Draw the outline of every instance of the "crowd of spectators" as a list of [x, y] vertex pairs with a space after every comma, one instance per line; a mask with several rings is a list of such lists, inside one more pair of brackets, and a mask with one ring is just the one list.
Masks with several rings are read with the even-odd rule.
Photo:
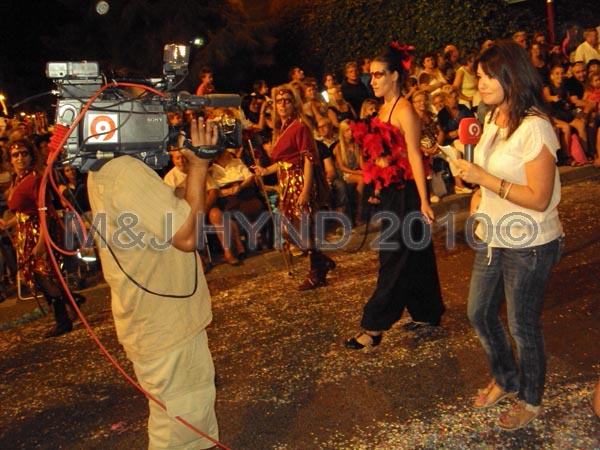
[[[360, 152], [349, 131], [348, 122], [371, 116], [377, 112], [380, 103], [373, 96], [370, 84], [369, 58], [359, 57], [346, 63], [341, 73], [307, 74], [299, 67], [292, 67], [288, 73], [288, 82], [297, 90], [302, 102], [303, 112], [317, 144], [317, 148], [331, 192], [329, 209], [345, 214], [356, 225], [362, 222], [363, 189]], [[561, 144], [558, 164], [566, 165], [600, 164], [599, 104], [600, 100], [600, 59], [597, 29], [590, 28], [583, 31], [579, 39], [575, 33], [570, 33], [562, 44], [549, 44], [544, 33], [515, 32], [513, 40], [529, 50], [531, 61], [544, 81], [544, 96]], [[256, 181], [252, 171], [254, 165], [268, 166], [270, 159], [273, 104], [267, 80], [256, 80], [243, 96], [241, 111], [228, 111], [243, 121], [246, 132], [243, 148], [229, 150], [213, 164], [207, 186], [208, 193], [207, 224], [215, 226], [215, 235], [225, 262], [237, 266], [250, 250], [234, 218], [237, 211], [250, 214], [254, 219], [262, 212], [276, 210], [276, 188], [275, 178]], [[421, 118], [422, 132], [421, 150], [432, 169], [430, 180], [446, 179], [444, 192], [467, 194], [472, 191], [453, 172], [439, 146], [446, 145], [460, 158], [464, 150], [458, 139], [458, 124], [463, 117], [475, 117], [484, 125], [486, 107], [479, 99], [474, 63], [480, 50], [490, 45], [491, 41], [484, 41], [479, 49], [459, 48], [451, 43], [438, 52], [419, 53], [418, 47], [403, 94], [413, 105]], [[39, 130], [26, 120], [1, 118], [0, 133], [2, 148], [2, 169], [0, 173], [0, 187], [4, 192], [11, 179], [11, 170], [6, 151], [8, 144], [16, 139], [30, 139], [40, 156], [37, 161], [45, 162], [47, 154], [48, 133], [46, 129]], [[168, 184], [179, 190], [185, 185], [185, 161], [177, 151], [172, 151], [172, 164], [161, 173]], [[218, 93], [211, 68], [205, 66], [201, 71], [197, 94]], [[77, 186], [68, 176], [85, 186], [85, 177], [73, 168], [56, 174], [64, 188]], [[12, 273], [8, 236], [3, 236], [0, 270], [5, 278]], [[169, 111], [170, 125], [184, 125], [197, 115], [198, 111]], [[222, 234], [224, 219], [233, 222], [230, 233]], [[6, 209], [6, 200], [0, 196], [0, 214], [11, 215]], [[273, 234], [265, 233], [268, 247], [276, 244]], [[440, 201], [430, 185], [432, 203]], [[221, 110], [208, 114], [223, 114]]]

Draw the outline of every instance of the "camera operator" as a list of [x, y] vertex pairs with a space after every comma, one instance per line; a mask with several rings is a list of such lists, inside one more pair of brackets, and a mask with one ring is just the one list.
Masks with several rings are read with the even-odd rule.
[[[218, 428], [214, 407], [215, 398], [214, 367], [207, 340], [206, 328], [212, 319], [210, 296], [196, 249], [198, 244], [198, 225], [205, 210], [205, 180], [210, 160], [198, 158], [192, 150], [181, 149], [189, 164], [189, 168], [184, 199], [179, 199], [157, 174], [142, 161], [127, 155], [111, 159], [98, 169], [89, 173], [88, 194], [96, 222], [105, 227], [96, 236], [105, 278], [111, 288], [113, 316], [118, 337], [132, 363], [139, 383], [148, 393], [166, 406], [166, 411], [153, 401], [149, 401], [150, 416], [148, 421], [149, 449], [198, 449], [213, 448], [214, 443], [174, 419], [179, 416], [213, 439], [218, 440]], [[214, 123], [200, 118], [191, 123], [190, 137], [193, 146], [216, 145], [218, 130]]]

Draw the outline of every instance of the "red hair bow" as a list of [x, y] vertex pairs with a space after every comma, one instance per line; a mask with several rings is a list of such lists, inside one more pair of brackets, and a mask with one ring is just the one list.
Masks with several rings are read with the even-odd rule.
[[415, 47], [411, 45], [401, 44], [396, 41], [393, 41], [388, 45], [400, 52], [401, 56], [401, 62], [405, 70], [409, 72], [414, 56], [412, 53], [415, 49]]

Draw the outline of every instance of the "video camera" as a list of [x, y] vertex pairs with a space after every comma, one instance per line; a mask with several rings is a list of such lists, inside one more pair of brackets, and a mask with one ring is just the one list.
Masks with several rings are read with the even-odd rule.
[[[201, 96], [192, 95], [184, 91], [172, 93], [175, 76], [187, 75], [189, 47], [184, 45], [166, 44], [164, 51], [163, 78], [139, 80], [119, 80], [115, 83], [107, 85], [100, 74], [98, 62], [48, 62], [46, 68], [46, 76], [54, 81], [57, 87], [58, 102], [56, 109], [56, 124], [71, 127], [87, 103], [102, 89], [101, 93], [93, 101], [66, 141], [64, 147], [65, 155], [61, 160], [82, 171], [93, 170], [96, 163], [122, 155], [130, 155], [138, 158], [154, 169], [161, 169], [169, 163], [169, 146], [179, 148], [178, 137], [186, 134], [185, 126], [169, 126], [167, 111], [199, 110], [206, 107], [219, 108], [238, 108], [242, 102], [240, 96], [233, 94], [217, 94]], [[217, 121], [219, 133], [217, 146], [192, 147], [188, 138], [184, 140], [184, 146], [191, 149], [201, 158], [214, 158], [226, 148], [239, 148], [242, 144], [242, 129], [240, 121], [234, 117], [222, 117]]]

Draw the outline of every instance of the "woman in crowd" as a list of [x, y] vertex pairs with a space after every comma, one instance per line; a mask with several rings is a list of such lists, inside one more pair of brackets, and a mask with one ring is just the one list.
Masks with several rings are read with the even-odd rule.
[[361, 106], [359, 117], [360, 119], [364, 119], [371, 116], [375, 115], [377, 112], [379, 107], [379, 103], [374, 99], [369, 98], [364, 100]]
[[357, 143], [352, 136], [352, 131], [350, 127], [350, 121], [347, 119], [341, 122], [339, 129], [339, 137], [338, 144], [334, 147], [333, 152], [337, 166], [345, 183], [356, 187], [356, 212], [353, 216], [353, 222], [358, 225], [361, 225], [362, 203], [362, 197], [364, 188], [364, 184], [362, 174], [362, 158], [360, 150]]
[[[428, 95], [426, 91], [417, 91], [413, 96], [413, 106], [421, 121], [421, 139], [420, 143], [421, 151], [427, 156], [447, 160], [446, 155], [440, 151], [438, 145], [442, 143], [444, 137], [444, 133], [439, 124], [436, 115], [432, 113]], [[450, 164], [450, 169], [454, 178], [456, 188], [463, 191], [467, 189], [462, 180], [457, 174], [458, 170], [454, 166]], [[461, 158], [461, 153], [452, 146], [451, 150], [454, 154], [455, 158]]]
[[438, 92], [444, 85], [448, 84], [448, 82], [438, 67], [436, 55], [432, 53], [428, 53], [423, 56], [422, 62], [423, 64], [423, 69], [418, 78], [418, 89], [427, 91], [431, 94]]
[[459, 104], [462, 104], [474, 112], [479, 104], [479, 95], [477, 91], [477, 81], [474, 64], [477, 55], [473, 52], [469, 52], [466, 57], [466, 63], [457, 69], [454, 80], [453, 86], [457, 91], [459, 95]]
[[401, 318], [405, 307], [413, 318], [412, 328], [438, 326], [444, 311], [433, 246], [430, 240], [416, 249], [415, 242], [423, 243], [424, 228], [429, 226], [434, 217], [428, 197], [423, 156], [419, 149], [420, 131], [419, 120], [412, 106], [402, 95], [402, 90], [412, 58], [407, 47], [393, 42], [373, 60], [370, 67], [371, 83], [375, 96], [384, 100], [377, 117], [364, 122], [353, 124], [352, 131], [363, 151], [363, 174], [366, 182], [374, 184], [374, 194], [369, 200], [373, 203], [379, 203], [382, 211], [391, 213], [402, 220], [418, 215], [418, 220], [413, 220], [409, 232], [402, 232], [402, 226], [389, 238], [395, 248], [379, 248], [379, 272], [375, 291], [365, 305], [361, 321], [362, 331], [345, 341], [345, 346], [350, 349], [373, 348], [381, 343], [383, 333]]
[[[319, 196], [317, 192], [318, 181], [316, 177], [321, 176], [316, 171], [322, 171], [315, 144], [310, 128], [306, 125], [299, 96], [295, 89], [288, 84], [274, 88], [272, 97], [275, 102], [273, 140], [271, 156], [274, 163], [267, 167], [254, 166], [255, 173], [260, 176], [277, 173], [280, 192], [279, 209], [290, 225], [299, 231], [303, 221], [310, 220], [308, 241], [295, 243], [308, 252], [310, 263], [310, 270], [307, 278], [297, 289], [302, 290], [314, 289], [325, 285], [327, 272], [335, 266], [334, 262], [315, 247], [313, 224], [313, 218], [319, 207]], [[288, 227], [284, 227], [283, 232], [289, 245], [292, 236]]]
[[[492, 107], [487, 115], [483, 134], [475, 152], [475, 163], [460, 160], [456, 161], [462, 178], [481, 187], [473, 196], [471, 211], [481, 218], [476, 229], [476, 253], [469, 291], [468, 314], [486, 352], [493, 379], [477, 396], [473, 406], [480, 409], [492, 407], [502, 400], [517, 398], [517, 402], [499, 417], [498, 424], [504, 430], [515, 430], [523, 427], [543, 413], [541, 404], [545, 381], [546, 363], [541, 316], [545, 290], [552, 267], [560, 257], [563, 231], [557, 209], [560, 199], [560, 183], [556, 161], [557, 138], [541, 97], [541, 81], [525, 50], [513, 41], [501, 41], [492, 46], [481, 55], [477, 64], [478, 86], [482, 101]], [[509, 329], [517, 348], [517, 359], [499, 315], [501, 304], [506, 299]]]
[[302, 91], [303, 111], [305, 117], [310, 120], [311, 129], [316, 130], [318, 121], [323, 118], [327, 117], [327, 106], [325, 102], [321, 100], [317, 92], [315, 84], [303, 82], [302, 85], [303, 93]]
[[[58, 280], [50, 260], [42, 234], [41, 224], [38, 213], [38, 199], [41, 177], [35, 170], [36, 159], [34, 149], [27, 140], [16, 140], [9, 148], [9, 154], [14, 172], [13, 180], [7, 192], [8, 208], [15, 213], [15, 217], [8, 220], [0, 220], [0, 227], [4, 229], [16, 227], [16, 250], [20, 277], [32, 291], [37, 291], [41, 292], [49, 304], [53, 306], [56, 326], [44, 336], [49, 337], [59, 336], [71, 331], [73, 326], [66, 307], [67, 298]], [[55, 241], [60, 237], [61, 229], [56, 213], [48, 200], [47, 222], [49, 231]], [[83, 297], [79, 297], [79, 301], [83, 301]]]

